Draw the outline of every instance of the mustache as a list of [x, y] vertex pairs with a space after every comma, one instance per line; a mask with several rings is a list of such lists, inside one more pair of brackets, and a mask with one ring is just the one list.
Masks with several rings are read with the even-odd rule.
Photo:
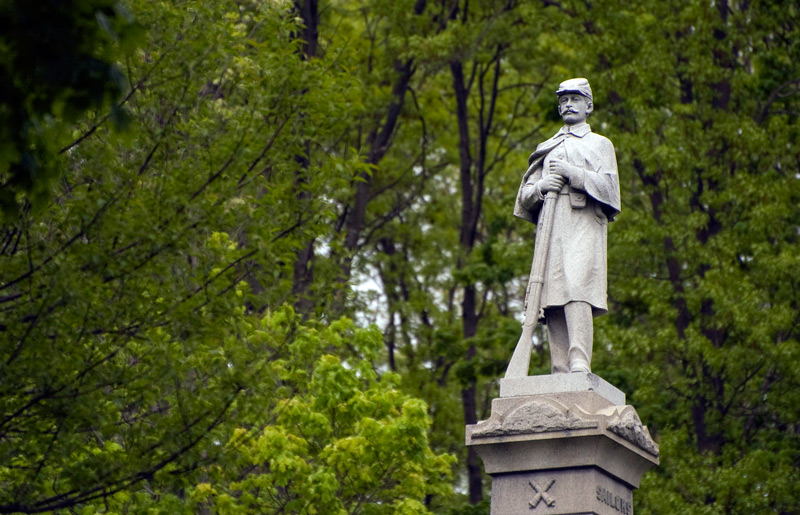
[[561, 114], [568, 114], [566, 113], [578, 114], [578, 111], [575, 110], [570, 108], [566, 108], [562, 110]]

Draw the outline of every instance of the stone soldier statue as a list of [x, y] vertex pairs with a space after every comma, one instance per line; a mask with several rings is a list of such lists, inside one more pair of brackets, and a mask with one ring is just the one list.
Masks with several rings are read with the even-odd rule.
[[514, 215], [536, 224], [546, 192], [557, 192], [540, 301], [541, 313], [548, 328], [552, 373], [577, 372], [590, 372], [593, 337], [593, 317], [607, 312], [607, 275], [606, 256], [607, 224], [620, 212], [620, 198], [616, 159], [613, 145], [608, 139], [592, 132], [586, 120], [593, 110], [592, 91], [586, 78], [576, 78], [562, 82], [557, 91], [559, 113], [566, 124], [554, 136], [539, 145], [529, 159], [529, 168], [523, 178], [516, 201]]

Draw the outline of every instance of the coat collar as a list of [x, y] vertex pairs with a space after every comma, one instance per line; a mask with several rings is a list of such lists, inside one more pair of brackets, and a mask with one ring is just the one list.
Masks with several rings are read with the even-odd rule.
[[566, 134], [571, 134], [576, 136], [582, 138], [591, 131], [590, 125], [584, 122], [573, 126], [564, 126], [552, 137], [546, 141], [538, 145], [534, 153], [529, 156], [529, 165], [533, 164], [534, 160], [541, 158], [551, 150], [563, 142]]
[[557, 136], [562, 135], [568, 134], [568, 133], [578, 137], [583, 137], [587, 134], [591, 132], [591, 128], [589, 124], [584, 122], [578, 124], [570, 126], [566, 125], [561, 128], [557, 134]]

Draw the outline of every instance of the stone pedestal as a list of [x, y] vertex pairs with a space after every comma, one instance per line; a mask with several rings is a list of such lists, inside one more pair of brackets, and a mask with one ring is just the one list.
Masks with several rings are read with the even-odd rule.
[[638, 487], [643, 473], [658, 463], [658, 448], [632, 406], [625, 405], [625, 394], [594, 374], [572, 373], [501, 380], [501, 397], [493, 400], [490, 419], [466, 427], [466, 444], [476, 448], [492, 481], [491, 515], [542, 514], [596, 514], [629, 515], [633, 514], [632, 491]]

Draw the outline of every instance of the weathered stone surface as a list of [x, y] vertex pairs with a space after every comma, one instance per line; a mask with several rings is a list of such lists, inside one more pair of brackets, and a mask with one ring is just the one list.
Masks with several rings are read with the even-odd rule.
[[547, 402], [532, 401], [524, 404], [507, 415], [499, 419], [490, 419], [483, 423], [479, 423], [476, 429], [472, 434], [473, 439], [482, 437], [540, 433], [544, 432], [573, 430], [597, 427], [599, 422], [575, 415], [569, 410], [555, 401], [551, 400]]
[[[659, 454], [658, 447], [643, 424], [632, 406], [608, 406], [595, 410], [587, 409], [592, 403], [576, 402], [569, 407], [556, 396], [546, 395], [537, 395], [517, 398], [515, 402], [493, 402], [492, 416], [488, 419], [468, 428], [468, 444], [482, 438], [569, 431], [573, 432], [581, 430], [592, 429], [599, 433], [610, 432], [622, 438], [655, 457]], [[583, 397], [592, 397], [598, 394], [588, 392]]]
[[565, 124], [554, 136], [538, 145], [529, 158], [528, 169], [523, 176], [514, 208], [514, 215], [537, 225], [534, 258], [526, 292], [523, 331], [506, 373], [508, 379], [528, 376], [533, 329], [540, 318], [546, 319], [551, 360], [551, 373], [590, 372], [593, 343], [593, 317], [607, 312], [607, 226], [621, 210], [619, 181], [614, 147], [610, 140], [593, 132], [587, 121], [594, 108], [589, 81], [583, 77], [562, 82], [557, 91], [559, 112]]
[[542, 394], [552, 394], [594, 391], [613, 405], [626, 405], [626, 398], [624, 393], [594, 373], [570, 373], [568, 374], [557, 374], [500, 379], [500, 398], [526, 396]]
[[614, 405], [594, 390], [499, 398], [493, 400], [490, 419], [466, 427], [466, 444], [475, 447], [484, 464], [485, 471], [492, 477], [492, 515], [537, 514], [632, 514], [632, 490], [637, 488], [643, 474], [658, 463], [658, 448], [632, 406]]
[[636, 412], [631, 406], [625, 406], [622, 411], [609, 416], [607, 423], [608, 430], [633, 443], [656, 457], [659, 455], [659, 450], [657, 445], [653, 440], [646, 426], [643, 425]]
[[540, 472], [527, 472], [499, 475], [493, 478], [492, 489], [492, 513], [503, 515], [535, 515], [539, 514], [554, 515], [585, 513], [601, 515], [631, 515], [633, 511], [632, 488], [622, 485], [596, 468], [585, 467], [572, 470], [551, 470]]

